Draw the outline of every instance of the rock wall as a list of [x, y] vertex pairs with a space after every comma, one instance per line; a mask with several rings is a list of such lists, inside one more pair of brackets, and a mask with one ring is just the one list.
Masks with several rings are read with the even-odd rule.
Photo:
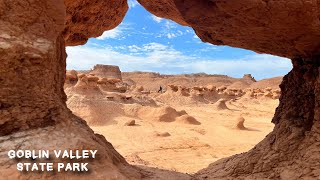
[[93, 0], [95, 1], [89, 0], [76, 1], [72, 0], [65, 0], [66, 10], [66, 26], [63, 33], [65, 39], [66, 45], [71, 46], [85, 44], [90, 37], [96, 37], [101, 36], [104, 31], [113, 29], [114, 28], [121, 23], [128, 9], [127, 0]]
[[[34, 4], [29, 7], [27, 1], [22, 1], [14, 0], [12, 1], [1, 1], [0, 6], [0, 55], [0, 59], [1, 63], [0, 68], [0, 80], [1, 84], [0, 89], [0, 135], [6, 135], [18, 131], [26, 130], [31, 128], [44, 127], [49, 125], [53, 125], [59, 122], [58, 117], [66, 99], [63, 89], [63, 85], [65, 76], [66, 56], [63, 39], [61, 33], [64, 27], [64, 19], [65, 15], [63, 1], [56, 3], [53, 1], [47, 1], [46, 3]], [[39, 13], [45, 8], [49, 8], [44, 16], [39, 17]], [[49, 24], [47, 27], [42, 24]]]
[[[66, 75], [66, 64], [65, 41], [62, 33], [65, 27], [65, 6], [63, 0], [32, 1], [26, 0], [1, 0], [0, 5], [0, 109], [0, 171], [1, 177], [9, 179], [85, 179], [92, 177], [103, 180], [107, 177], [111, 179], [142, 179], [137, 170], [127, 164], [124, 158], [114, 150], [113, 146], [106, 141], [104, 137], [96, 134], [88, 127], [85, 121], [73, 115], [66, 105], [66, 96], [63, 89]], [[34, 150], [55, 150], [98, 149], [97, 158], [90, 163], [90, 172], [81, 174], [73, 173], [19, 173], [15, 165], [19, 161], [32, 163], [40, 161], [28, 159], [22, 160], [16, 159], [8, 160], [7, 152], [12, 149], [21, 150], [29, 149]], [[63, 160], [50, 159], [55, 162]], [[126, 4], [122, 3], [123, 7], [126, 8]], [[116, 12], [117, 9], [111, 10]]]

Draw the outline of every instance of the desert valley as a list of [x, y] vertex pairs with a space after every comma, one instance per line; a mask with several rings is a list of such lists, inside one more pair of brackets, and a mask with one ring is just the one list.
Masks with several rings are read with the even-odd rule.
[[[119, 0], [48, 0], [44, 1], [22, 0], [0, 0], [0, 179], [61, 179], [164, 180], [243, 179], [320, 180], [320, 1], [262, 0], [258, 1], [228, 0], [139, 0], [135, 1]], [[89, 152], [97, 152], [95, 159], [64, 159], [58, 158], [40, 159], [7, 157], [10, 151], [45, 150], [52, 152], [59, 150]], [[22, 172], [16, 168], [19, 163], [40, 163], [44, 160], [54, 164], [67, 163], [90, 163], [89, 171], [73, 172]], [[157, 73], [227, 72], [228, 76], [236, 73], [237, 78], [220, 75], [199, 74], [167, 75]], [[130, 71], [139, 70], [152, 72], [121, 72], [120, 68]], [[76, 71], [71, 69], [88, 69], [95, 64], [106, 64], [94, 66], [91, 70]], [[260, 80], [275, 75], [285, 76]], [[107, 64], [116, 64], [121, 67], [111, 66]]]
[[[249, 74], [244, 75], [243, 78], [234, 78], [222, 75], [193, 74], [187, 75], [162, 75], [158, 73], [140, 72], [121, 72], [118, 66], [96, 65], [92, 70], [84, 71], [77, 71], [73, 70], [67, 71], [66, 80], [64, 87], [68, 97], [67, 106], [77, 115], [86, 121], [95, 132], [104, 136], [125, 159], [131, 164], [151, 167], [191, 174], [205, 168], [211, 163], [219, 159], [250, 150], [268, 134], [272, 131], [274, 125], [270, 122], [279, 103], [280, 91], [279, 87], [282, 77], [278, 77], [257, 81]], [[160, 86], [163, 87], [163, 92], [159, 91]]]

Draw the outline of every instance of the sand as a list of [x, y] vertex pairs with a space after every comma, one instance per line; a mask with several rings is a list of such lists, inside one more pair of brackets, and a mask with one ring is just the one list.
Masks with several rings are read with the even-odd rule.
[[[206, 167], [211, 163], [222, 158], [250, 150], [270, 132], [274, 126], [271, 122], [275, 109], [279, 103], [278, 99], [271, 96], [265, 96], [266, 92], [273, 92], [269, 89], [246, 90], [250, 85], [259, 82], [251, 82], [247, 80], [231, 78], [225, 76], [199, 77], [195, 84], [189, 85], [190, 89], [185, 83], [191, 82], [195, 77], [183, 76], [184, 80], [176, 84], [177, 80], [183, 78], [179, 76], [161, 77], [157, 74], [139, 74], [133, 75], [127, 75], [122, 79], [130, 79], [131, 84], [126, 93], [116, 92], [109, 92], [104, 89], [88, 93], [78, 91], [69, 86], [66, 90], [68, 97], [68, 107], [77, 115], [85, 119], [95, 132], [103, 135], [129, 163], [143, 167], [157, 168], [185, 173], [194, 173]], [[176, 86], [166, 87], [167, 92], [159, 93], [152, 91], [159, 85], [151, 82], [155, 78], [162, 78], [161, 81]], [[239, 117], [244, 117], [245, 128], [235, 128]], [[219, 99], [225, 101], [226, 108], [217, 108]], [[221, 90], [215, 89], [222, 86], [226, 86]], [[143, 91], [137, 91], [137, 87], [141, 89], [143, 85]], [[141, 81], [135, 82], [144, 78], [145, 84]], [[265, 80], [264, 84], [270, 82]]]

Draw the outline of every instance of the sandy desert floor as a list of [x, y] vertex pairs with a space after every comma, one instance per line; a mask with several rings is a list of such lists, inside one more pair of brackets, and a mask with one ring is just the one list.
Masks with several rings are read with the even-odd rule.
[[[138, 73], [138, 74], [126, 74], [126, 80], [135, 83], [125, 88], [127, 92], [121, 92], [114, 82], [123, 83], [113, 79], [103, 78], [92, 75], [79, 75], [76, 84], [71, 81], [66, 82], [65, 89], [68, 98], [67, 105], [75, 114], [84, 119], [95, 132], [103, 135], [128, 162], [135, 165], [142, 165], [142, 167], [156, 167], [161, 169], [190, 174], [207, 167], [211, 163], [219, 159], [250, 150], [270, 132], [274, 126], [271, 122], [275, 109], [279, 102], [279, 91], [277, 87], [282, 77], [255, 82], [250, 76], [238, 79], [222, 76], [181, 76], [163, 77], [159, 75]], [[240, 116], [245, 118], [244, 129], [235, 128]], [[226, 108], [218, 109], [215, 105], [219, 99], [225, 99]], [[166, 92], [161, 94], [155, 91], [159, 84], [165, 84]], [[135, 124], [131, 126], [124, 125], [134, 119]], [[116, 75], [122, 77], [119, 71]], [[224, 88], [217, 88], [223, 84]], [[172, 83], [180, 85], [167, 85]]]
[[[124, 126], [125, 122], [132, 119], [127, 117], [117, 117], [113, 120], [117, 122], [102, 126], [92, 126], [93, 130], [100, 134], [104, 135], [114, 146], [116, 150], [122, 154], [130, 163], [155, 167], [181, 172], [192, 173], [206, 167], [211, 163], [219, 159], [247, 151], [253, 147], [267, 135], [272, 130], [273, 126], [271, 122], [275, 108], [278, 104], [278, 100], [269, 99], [259, 100], [244, 100], [227, 104], [230, 110], [217, 111], [212, 108], [212, 104], [203, 104], [195, 106], [182, 107], [176, 106], [175, 109], [180, 110], [184, 110], [190, 115], [196, 118], [202, 125], [192, 125], [173, 122], [169, 123], [135, 119], [137, 125], [133, 126]], [[240, 130], [233, 128], [240, 113], [245, 119], [246, 130]], [[171, 136], [165, 136], [167, 132]]]

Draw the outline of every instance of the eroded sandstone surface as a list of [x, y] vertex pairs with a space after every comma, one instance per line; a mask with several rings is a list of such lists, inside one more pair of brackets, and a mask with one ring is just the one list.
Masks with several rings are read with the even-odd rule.
[[310, 179], [314, 179], [319, 178], [320, 174], [319, 170], [320, 166], [319, 162], [320, 154], [319, 109], [320, 96], [319, 95], [320, 70], [318, 62], [312, 62], [301, 59], [293, 59], [293, 69], [289, 74], [285, 76], [281, 85], [282, 93], [279, 106], [276, 110], [273, 122], [276, 125], [273, 131], [261, 142], [248, 152], [223, 159], [198, 172], [198, 176], [203, 178], [208, 177], [215, 179], [220, 179], [228, 177], [259, 179], [263, 178], [274, 179], [299, 179], [303, 178]]
[[104, 31], [113, 29], [114, 28], [121, 23], [128, 9], [127, 0], [106, 0], [108, 1], [98, 0], [93, 1], [91, 0], [79, 1], [69, 0], [65, 0], [66, 10], [66, 15], [65, 19], [67, 23], [63, 32], [66, 45], [71, 46], [85, 44], [90, 37], [97, 37], [101, 35]]
[[[273, 121], [276, 125], [274, 131], [268, 135], [265, 139], [249, 152], [224, 159], [199, 172], [196, 177], [213, 179], [230, 178], [280, 178], [287, 179], [316, 178], [320, 176], [320, 160], [319, 125], [320, 109], [319, 46], [320, 40], [319, 1], [284, 0], [280, 1], [272, 0], [203, 0], [199, 1], [185, 0], [169, 0], [165, 1], [151, 0], [138, 0], [146, 9], [158, 16], [171, 19], [181, 24], [190, 26], [203, 41], [219, 45], [228, 45], [291, 58], [294, 65], [293, 70], [285, 77], [281, 87], [283, 93]], [[69, 1], [55, 0], [39, 1], [17, 0], [1, 0], [0, 5], [0, 116], [1, 154], [0, 163], [2, 167], [0, 171], [2, 177], [25, 178], [16, 172], [13, 162], [8, 162], [4, 152], [12, 148], [38, 149], [69, 148], [89, 147], [99, 149], [102, 158], [93, 164], [92, 176], [97, 174], [101, 177], [112, 174], [111, 178], [141, 178], [139, 173], [125, 162], [106, 140], [93, 133], [83, 120], [73, 115], [67, 108], [65, 103], [66, 97], [63, 91], [63, 84], [65, 80], [65, 62], [66, 57], [64, 44], [71, 45], [84, 44], [89, 37], [97, 37], [105, 30], [111, 29], [120, 23], [127, 9], [126, 1]], [[44, 176], [37, 174], [33, 174], [40, 178]], [[58, 134], [55, 136], [46, 136], [50, 134]], [[76, 135], [77, 140], [71, 140]], [[74, 135], [68, 133], [74, 131]]]
[[[62, 33], [65, 28], [65, 6], [62, 0], [35, 1], [21, 0], [5, 0], [0, 2], [0, 97], [0, 156], [1, 176], [10, 179], [39, 179], [62, 178], [75, 179], [93, 177], [100, 179], [107, 177], [111, 179], [140, 179], [141, 175], [137, 170], [128, 165], [124, 158], [115, 151], [111, 144], [107, 142], [103, 136], [95, 134], [87, 125], [85, 121], [73, 115], [66, 105], [66, 96], [63, 88], [66, 75], [66, 63], [65, 42]], [[9, 160], [7, 154], [10, 149], [44, 149], [48, 150], [61, 149], [98, 149], [98, 157], [92, 162], [89, 173], [84, 176], [74, 173], [57, 174], [49, 173], [30, 173], [22, 174], [17, 171], [16, 166], [17, 160]], [[24, 160], [28, 162], [39, 162], [28, 160]], [[126, 9], [126, 3], [122, 4]], [[54, 162], [61, 161], [53, 159]]]

